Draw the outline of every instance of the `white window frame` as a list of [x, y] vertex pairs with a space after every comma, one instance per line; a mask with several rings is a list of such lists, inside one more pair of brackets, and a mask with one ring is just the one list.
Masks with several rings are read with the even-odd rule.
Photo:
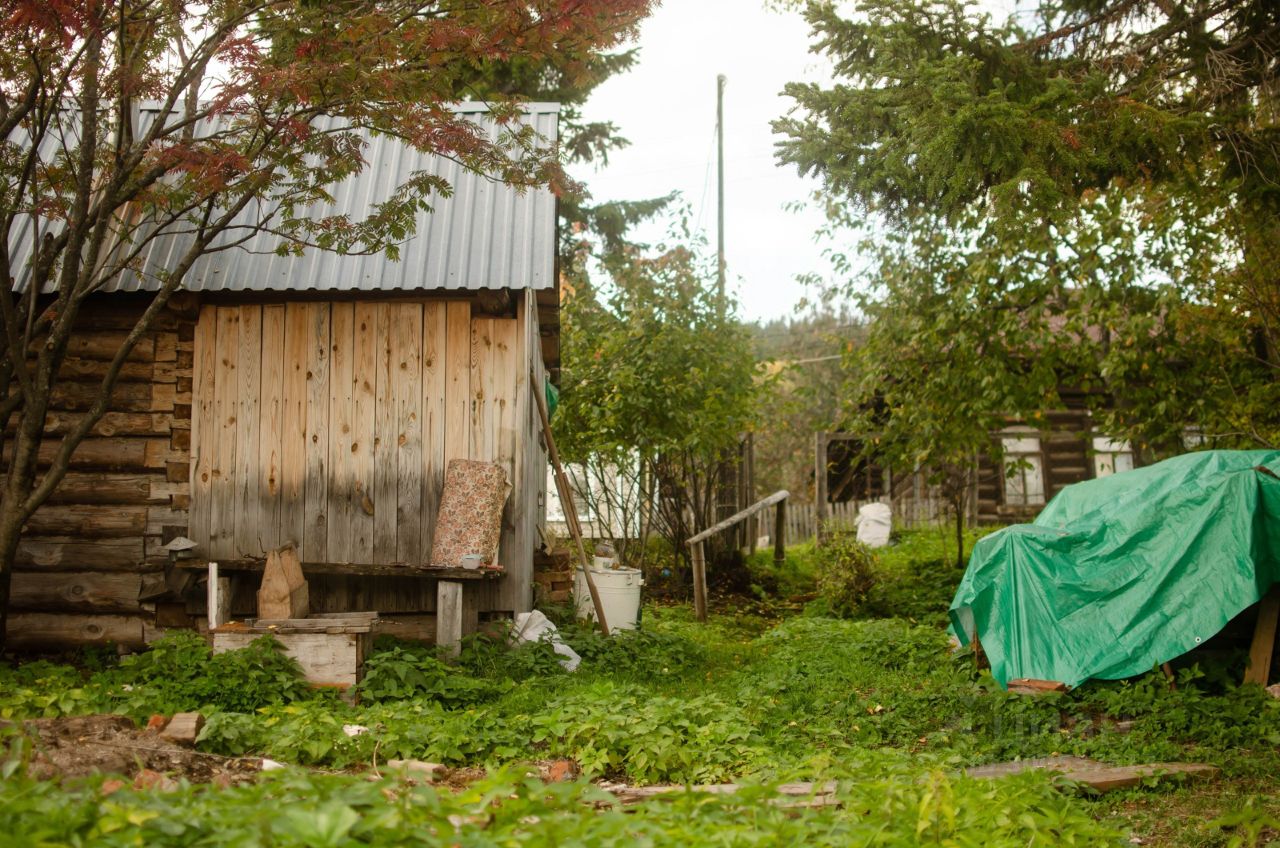
[[1095, 478], [1100, 478], [1131, 470], [1135, 467], [1134, 454], [1130, 441], [1124, 440], [1118, 440], [1105, 436], [1095, 436], [1092, 440], [1093, 463]]
[[1046, 502], [1046, 479], [1040, 431], [1030, 427], [1011, 427], [1000, 432], [1002, 479], [1005, 506], [1022, 508], [1043, 506]]

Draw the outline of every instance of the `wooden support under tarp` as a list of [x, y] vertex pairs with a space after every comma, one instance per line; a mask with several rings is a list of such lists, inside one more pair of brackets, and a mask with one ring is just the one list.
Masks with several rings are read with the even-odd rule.
[[580, 525], [572, 495], [572, 490], [562, 467], [549, 422], [549, 415], [543, 395], [544, 387], [538, 380], [536, 374], [530, 370], [530, 384], [535, 400], [558, 492], [568, 528], [578, 551], [585, 580], [602, 634], [608, 636], [610, 631], [607, 623], [602, 601], [592, 575], [592, 563], [586, 552]]
[[1258, 616], [1249, 656], [1249, 664], [1244, 677], [1244, 683], [1256, 683], [1262, 686], [1267, 686], [1275, 648], [1278, 620], [1280, 620], [1280, 585], [1272, 587], [1258, 604]]
[[691, 561], [693, 576], [695, 613], [699, 622], [707, 621], [707, 595], [705, 549], [705, 541], [719, 533], [732, 527], [771, 506], [778, 505], [779, 514], [775, 522], [779, 537], [775, 542], [775, 562], [785, 558], [785, 550], [779, 545], [784, 543], [785, 521], [785, 503], [790, 493], [784, 489], [774, 493], [688, 539], [686, 543], [691, 547]]

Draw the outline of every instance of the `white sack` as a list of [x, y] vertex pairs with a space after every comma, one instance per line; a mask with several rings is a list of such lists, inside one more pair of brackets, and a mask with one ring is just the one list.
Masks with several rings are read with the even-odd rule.
[[889, 542], [892, 526], [891, 509], [887, 504], [879, 503], [871, 503], [861, 507], [855, 522], [857, 530], [856, 536], [858, 541], [871, 548], [885, 547]]

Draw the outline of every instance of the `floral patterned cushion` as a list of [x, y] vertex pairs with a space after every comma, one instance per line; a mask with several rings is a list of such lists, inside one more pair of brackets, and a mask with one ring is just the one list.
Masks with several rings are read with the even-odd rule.
[[486, 566], [496, 565], [500, 536], [503, 507], [511, 488], [503, 468], [495, 463], [455, 459], [448, 463], [435, 530], [430, 562], [431, 567], [461, 567], [464, 554], [480, 554]]

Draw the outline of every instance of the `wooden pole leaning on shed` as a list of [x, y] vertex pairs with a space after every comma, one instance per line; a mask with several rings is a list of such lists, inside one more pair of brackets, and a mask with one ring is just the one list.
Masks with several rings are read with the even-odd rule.
[[572, 497], [572, 491], [558, 455], [551, 429], [542, 386], [531, 368], [530, 373], [530, 384], [535, 400], [558, 492], [569, 531], [575, 542], [582, 564], [584, 576], [602, 634], [606, 636], [610, 634], [601, 598], [592, 575], [592, 564], [587, 555], [575, 506]]
[[[780, 490], [776, 492], [690, 538], [686, 543], [691, 547], [691, 558], [694, 586], [695, 615], [700, 622], [707, 621], [707, 598], [706, 569], [704, 543], [708, 539], [771, 506], [784, 504], [789, 497], [789, 491]], [[785, 513], [781, 508], [775, 525], [785, 533]], [[780, 548], [775, 540], [775, 561], [778, 561]]]

